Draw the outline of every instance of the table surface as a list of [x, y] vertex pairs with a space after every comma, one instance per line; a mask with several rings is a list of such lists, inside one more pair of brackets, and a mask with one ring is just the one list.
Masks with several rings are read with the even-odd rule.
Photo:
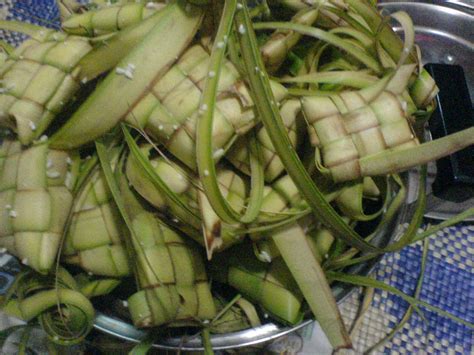
[[[469, 322], [474, 322], [474, 270], [473, 266], [474, 254], [474, 224], [463, 223], [446, 229], [430, 237], [429, 250], [420, 299], [462, 318]], [[423, 308], [425, 320], [415, 313], [400, 332], [382, 348], [376, 351], [382, 353], [443, 353], [468, 354], [473, 353], [474, 333], [468, 327]], [[370, 308], [366, 313], [360, 326], [354, 334], [354, 353], [360, 353], [385, 336], [402, 318], [409, 305], [399, 297], [376, 289]], [[422, 251], [422, 244], [416, 244], [396, 253], [386, 254], [373, 273], [377, 279], [385, 282], [410, 295], [414, 293], [419, 275]], [[0, 5], [0, 19], [17, 19], [50, 26], [57, 26], [58, 12], [53, 0], [1, 0]], [[295, 334], [281, 339], [269, 346], [268, 350], [280, 353], [285, 350], [306, 354], [316, 354], [331, 353], [325, 343], [321, 341], [320, 330], [315, 326], [311, 326]], [[358, 308], [361, 296], [361, 291], [355, 293], [339, 306], [348, 325], [352, 323]], [[0, 31], [0, 38], [14, 44], [21, 42], [25, 38], [19, 34]], [[0, 327], [7, 324], [4, 318], [0, 317]]]

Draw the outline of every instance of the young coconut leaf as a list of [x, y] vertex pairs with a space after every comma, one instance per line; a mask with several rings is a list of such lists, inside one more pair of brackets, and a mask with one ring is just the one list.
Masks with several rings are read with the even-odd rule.
[[211, 55], [209, 68], [211, 73], [206, 80], [201, 98], [201, 114], [197, 123], [196, 146], [197, 164], [201, 182], [205, 195], [216, 214], [226, 223], [251, 223], [256, 219], [259, 213], [263, 198], [264, 177], [259, 148], [255, 141], [255, 137], [250, 137], [250, 161], [252, 178], [249, 202], [245, 214], [241, 215], [233, 209], [222, 194], [218, 184], [213, 154], [212, 130], [217, 90], [220, 77], [220, 68], [223, 62], [226, 46], [226, 39], [230, 34], [237, 5], [237, 0], [226, 1]]
[[[115, 71], [110, 73], [98, 86], [94, 93], [86, 100], [61, 129], [54, 134], [51, 141], [53, 146], [69, 149], [83, 145], [99, 137], [110, 130], [127, 115], [150, 85], [162, 76], [191, 41], [198, 28], [202, 18], [202, 12], [199, 7], [185, 5], [186, 0], [176, 0], [164, 9], [158, 22], [139, 44], [124, 58], [120, 62]], [[102, 115], [104, 111], [108, 112], [107, 116]], [[155, 60], [148, 60], [151, 56]], [[173, 41], [168, 40], [173, 37]]]
[[70, 345], [80, 343], [90, 331], [93, 325], [95, 314], [94, 308], [88, 299], [77, 289], [77, 285], [71, 275], [64, 269], [60, 268], [54, 277], [39, 275], [29, 271], [16, 286], [13, 291], [13, 295], [4, 311], [16, 310], [13, 314], [28, 322], [37, 319], [51, 341], [63, 345]]

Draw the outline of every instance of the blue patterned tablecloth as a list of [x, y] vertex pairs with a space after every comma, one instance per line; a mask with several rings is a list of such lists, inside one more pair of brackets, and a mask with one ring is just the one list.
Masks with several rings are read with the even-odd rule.
[[[474, 225], [462, 224], [446, 229], [431, 237], [426, 270], [420, 298], [429, 303], [464, 319], [469, 322], [474, 322], [474, 279], [473, 275], [474, 245]], [[474, 332], [466, 326], [424, 309], [426, 322], [416, 313], [399, 333], [379, 351], [380, 353], [395, 354], [425, 353], [430, 354], [473, 354]], [[409, 305], [398, 297], [383, 291], [376, 290], [371, 306], [364, 317], [360, 328], [354, 335], [354, 353], [360, 353], [385, 336], [400, 321]], [[410, 295], [414, 292], [419, 275], [422, 250], [421, 243], [407, 248], [400, 252], [386, 255], [374, 271], [376, 278], [389, 284]], [[57, 27], [59, 14], [53, 0], [0, 0], [0, 19], [16, 19], [44, 25], [50, 27]], [[275, 352], [290, 348], [300, 353], [309, 354], [322, 353], [329, 351], [315, 343], [321, 341], [316, 328], [310, 327], [299, 333], [276, 342], [271, 347]], [[346, 321], [349, 325], [355, 317], [360, 297], [360, 292], [354, 294], [340, 306]], [[25, 38], [16, 33], [0, 31], [0, 38], [12, 44], [17, 44]]]
[[[428, 255], [420, 299], [464, 319], [469, 322], [474, 322], [474, 257], [474, 225], [465, 223], [442, 230], [429, 238]], [[425, 321], [416, 312], [400, 331], [387, 343], [375, 352], [378, 354], [474, 354], [474, 334], [471, 328], [423, 308]], [[352, 335], [354, 350], [338, 352], [338, 355], [347, 354], [360, 354], [383, 338], [401, 321], [409, 305], [399, 297], [385, 291], [375, 290], [372, 302], [362, 319], [361, 324]], [[420, 275], [421, 259], [423, 246], [421, 242], [394, 253], [386, 254], [371, 275], [409, 295], [413, 295]], [[293, 353], [308, 355], [319, 354], [331, 354], [328, 344], [321, 340], [321, 333], [318, 327], [311, 326], [297, 333], [279, 340], [269, 347], [276, 354], [288, 349]], [[361, 301], [362, 290], [358, 290], [340, 305], [341, 312], [348, 327], [352, 325]]]
[[[429, 250], [420, 299], [462, 318], [470, 322], [474, 322], [474, 280], [473, 275], [474, 225], [458, 225], [444, 230], [430, 237]], [[425, 323], [418, 314], [414, 313], [411, 319], [399, 333], [385, 347], [385, 353], [440, 353], [473, 354], [473, 329], [427, 310], [423, 309], [427, 322]], [[357, 337], [357, 349], [361, 350], [371, 345], [399, 322], [408, 307], [407, 303], [396, 296], [377, 290], [370, 309]], [[421, 243], [404, 249], [400, 252], [386, 255], [375, 271], [377, 279], [381, 280], [410, 295], [413, 294], [418, 280], [421, 263], [422, 247]]]

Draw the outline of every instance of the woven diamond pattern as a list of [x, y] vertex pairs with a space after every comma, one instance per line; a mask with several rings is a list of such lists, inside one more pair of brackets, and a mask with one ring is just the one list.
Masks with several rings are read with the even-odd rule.
[[[474, 281], [473, 277], [474, 225], [460, 224], [453, 227], [447, 228], [430, 237], [427, 262], [420, 299], [432, 305], [440, 308], [469, 322], [474, 322]], [[448, 352], [455, 354], [470, 354], [473, 350], [473, 332], [468, 327], [421, 307], [425, 317], [426, 323], [416, 312], [400, 331], [384, 347], [379, 349], [376, 353], [399, 354], [425, 353], [432, 354], [444, 354]], [[399, 297], [376, 289], [370, 310], [365, 314], [361, 327], [355, 334], [354, 342], [355, 352], [346, 353], [360, 353], [385, 336], [403, 317], [409, 305]], [[413, 295], [419, 276], [422, 252], [422, 244], [418, 243], [397, 253], [392, 253], [385, 256], [375, 270], [373, 276], [409, 295]], [[358, 291], [341, 306], [346, 322], [351, 323], [355, 316], [360, 294]]]

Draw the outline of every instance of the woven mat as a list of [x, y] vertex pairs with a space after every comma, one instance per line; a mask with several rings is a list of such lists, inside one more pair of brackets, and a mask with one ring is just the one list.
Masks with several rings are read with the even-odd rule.
[[[474, 322], [474, 225], [461, 224], [443, 230], [430, 237], [427, 261], [420, 299], [464, 319], [469, 322]], [[375, 353], [397, 354], [474, 354], [474, 333], [468, 327], [422, 308], [426, 321], [415, 313], [400, 332], [382, 348]], [[366, 312], [361, 325], [353, 335], [354, 351], [342, 351], [337, 354], [359, 354], [384, 337], [399, 323], [408, 308], [408, 304], [399, 297], [376, 289], [370, 309]], [[392, 286], [409, 295], [413, 295], [420, 273], [422, 244], [418, 243], [397, 253], [386, 254], [371, 276]], [[271, 345], [270, 349], [277, 353], [287, 349], [294, 353], [307, 354], [330, 354], [331, 352], [325, 344], [321, 344], [321, 335], [318, 328], [302, 330], [299, 334], [290, 336]], [[361, 289], [341, 304], [340, 308], [347, 325], [351, 325], [356, 315], [362, 293]]]
[[[444, 230], [431, 237], [427, 265], [420, 299], [429, 303], [464, 319], [469, 322], [474, 322], [474, 225], [462, 224]], [[407, 324], [393, 339], [377, 352], [391, 354], [447, 354], [473, 354], [474, 333], [467, 327], [430, 311], [423, 309], [426, 322], [416, 312]], [[371, 306], [365, 315], [359, 329], [354, 335], [354, 351], [345, 352], [359, 354], [382, 338], [400, 321], [407, 309], [407, 303], [398, 297], [383, 291], [376, 290]], [[419, 244], [406, 248], [398, 253], [386, 254], [376, 269], [373, 276], [410, 295], [413, 294], [419, 276], [422, 248]], [[50, 27], [57, 27], [59, 14], [53, 0], [0, 0], [0, 19], [15, 19], [44, 25]], [[322, 354], [331, 352], [317, 325], [311, 325], [298, 333], [279, 340], [269, 346], [268, 350], [279, 353]], [[352, 324], [360, 301], [361, 292], [357, 291], [339, 306], [348, 325]], [[0, 31], [0, 38], [15, 45], [25, 38], [20, 34]], [[0, 273], [0, 288], [5, 287], [11, 282], [8, 269]], [[0, 316], [0, 327], [8, 325], [8, 321]]]

